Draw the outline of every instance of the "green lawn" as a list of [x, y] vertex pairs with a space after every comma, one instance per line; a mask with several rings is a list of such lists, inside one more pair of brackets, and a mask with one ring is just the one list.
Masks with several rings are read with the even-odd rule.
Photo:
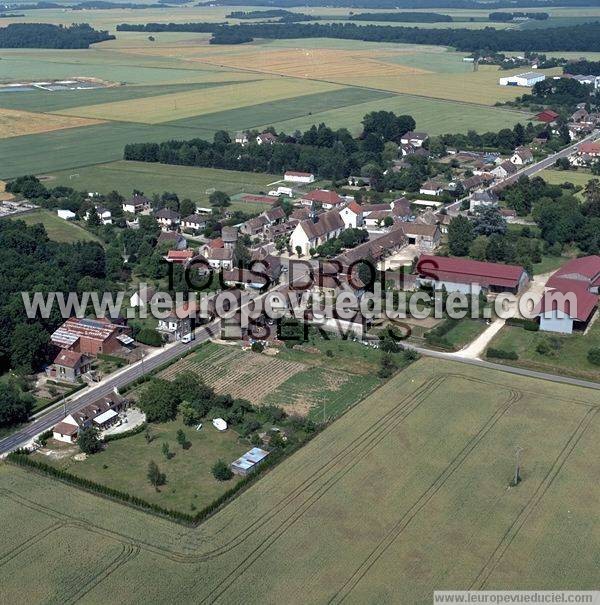
[[[581, 334], [563, 335], [540, 331], [536, 332], [527, 331], [519, 327], [505, 326], [491, 342], [489, 346], [516, 352], [519, 356], [518, 361], [501, 361], [505, 363], [528, 367], [538, 370], [569, 375], [584, 378], [590, 380], [600, 381], [600, 367], [590, 363], [587, 358], [588, 351], [594, 347], [600, 347], [600, 322], [596, 321], [585, 335]], [[536, 347], [542, 341], [556, 343], [559, 347], [553, 354], [543, 355], [536, 351]]]
[[544, 255], [539, 263], [534, 263], [533, 265], [534, 275], [538, 275], [554, 271], [556, 270], [566, 262], [570, 259], [563, 256], [552, 256]]
[[454, 350], [459, 350], [471, 342], [481, 334], [487, 327], [484, 321], [465, 318], [457, 323], [444, 337], [453, 345]]
[[594, 178], [600, 179], [599, 176], [592, 175], [590, 171], [585, 171], [580, 169], [576, 171], [572, 170], [565, 171], [563, 170], [555, 170], [549, 169], [541, 172], [540, 175], [543, 179], [552, 184], [560, 184], [568, 182], [578, 186], [584, 187], [587, 185], [588, 181]]
[[[247, 441], [242, 440], [234, 430], [218, 431], [207, 421], [199, 432], [193, 427], [187, 427], [179, 419], [172, 422], [151, 425], [153, 440], [148, 444], [144, 433], [108, 443], [105, 450], [82, 461], [74, 461], [71, 456], [56, 462], [57, 466], [85, 478], [137, 496], [149, 502], [191, 514], [212, 502], [235, 483], [236, 478], [223, 482], [218, 481], [212, 476], [211, 467], [218, 459], [222, 459], [229, 464], [252, 447]], [[166, 484], [157, 491], [150, 484], [147, 478], [148, 463], [153, 460], [166, 475]], [[189, 449], [183, 449], [176, 441], [177, 429], [183, 429], [190, 444]], [[167, 442], [173, 457], [167, 460], [162, 452], [162, 444]], [[50, 461], [44, 456], [43, 461]]]
[[31, 225], [40, 223], [44, 225], [50, 239], [58, 242], [69, 243], [80, 241], [100, 241], [97, 237], [76, 223], [59, 218], [56, 213], [44, 209], [40, 209], [29, 213], [15, 216], [10, 218], [10, 220], [23, 220], [27, 225]]
[[[231, 195], [241, 192], [254, 193], [268, 190], [268, 184], [280, 179], [282, 175], [275, 175], [214, 169], [139, 162], [119, 161], [111, 163], [77, 169], [75, 178], [71, 170], [51, 174], [55, 179], [47, 185], [64, 185], [83, 190], [107, 193], [114, 189], [128, 196], [134, 189], [142, 190], [148, 197], [155, 193], [160, 194], [166, 191], [175, 191], [181, 198], [188, 197], [195, 201], [207, 202], [208, 198], [207, 190], [214, 189], [224, 191]], [[237, 206], [250, 212], [264, 209], [263, 205], [238, 203]]]

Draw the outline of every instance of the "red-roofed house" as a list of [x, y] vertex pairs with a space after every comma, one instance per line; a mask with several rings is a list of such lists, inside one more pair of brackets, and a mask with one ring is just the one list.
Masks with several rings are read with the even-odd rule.
[[346, 201], [337, 192], [328, 190], [318, 189], [319, 190], [314, 190], [304, 195], [301, 200], [301, 203], [308, 205], [312, 205], [312, 203], [320, 203], [324, 209], [329, 210], [342, 204]]
[[537, 121], [549, 124], [553, 123], [559, 118], [559, 114], [549, 109], [545, 109], [545, 110], [539, 113], [535, 116]]
[[529, 276], [523, 267], [519, 266], [477, 261], [463, 258], [455, 258], [427, 255], [422, 255], [417, 263], [416, 272], [418, 276], [418, 285], [426, 285], [433, 286], [437, 289], [445, 288], [448, 292], [457, 292], [477, 294], [481, 291], [488, 292], [508, 292], [517, 293], [529, 282]]
[[76, 382], [80, 377], [91, 369], [91, 365], [92, 359], [80, 352], [65, 350], [61, 350], [55, 358], [53, 363], [46, 371], [46, 375], [50, 378], [59, 382]]
[[570, 260], [551, 276], [546, 284], [546, 288], [539, 308], [540, 330], [571, 334], [575, 330], [585, 330], [590, 323], [598, 307], [598, 295], [600, 284], [600, 256], [595, 255]]
[[176, 264], [184, 264], [195, 256], [195, 252], [192, 250], [169, 250], [165, 258], [166, 261]]
[[600, 157], [600, 142], [585, 141], [579, 145], [578, 150], [580, 155], [587, 155], [593, 157]]
[[352, 201], [338, 212], [344, 222], [345, 229], [352, 228], [359, 228], [363, 226], [363, 214], [361, 206], [356, 201]]

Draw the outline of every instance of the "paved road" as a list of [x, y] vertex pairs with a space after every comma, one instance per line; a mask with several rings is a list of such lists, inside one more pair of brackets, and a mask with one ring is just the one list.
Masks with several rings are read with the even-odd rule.
[[[531, 176], [541, 171], [553, 166], [557, 159], [568, 157], [577, 151], [579, 145], [584, 142], [594, 140], [600, 136], [600, 130], [595, 130], [588, 136], [570, 145], [564, 149], [541, 160], [524, 168], [514, 175], [496, 183], [486, 188], [485, 191], [494, 190], [498, 190], [506, 187], [518, 180], [522, 176]], [[459, 211], [461, 206], [462, 200], [458, 200], [445, 208], [451, 214]]]

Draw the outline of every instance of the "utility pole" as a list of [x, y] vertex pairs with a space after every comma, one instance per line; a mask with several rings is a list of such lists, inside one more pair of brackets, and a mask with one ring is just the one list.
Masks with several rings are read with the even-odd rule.
[[515, 473], [513, 479], [513, 486], [517, 486], [521, 480], [520, 471], [521, 453], [524, 451], [521, 447], [517, 446], [515, 453]]

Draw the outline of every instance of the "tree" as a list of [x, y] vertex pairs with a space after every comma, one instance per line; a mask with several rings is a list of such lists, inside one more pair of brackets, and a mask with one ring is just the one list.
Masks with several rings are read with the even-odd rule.
[[148, 422], [164, 422], [172, 420], [176, 417], [179, 400], [177, 395], [174, 391], [172, 385], [168, 381], [154, 378], [150, 383], [142, 392], [139, 399], [139, 407], [146, 415]]
[[233, 477], [233, 472], [225, 462], [220, 458], [212, 467], [212, 473], [215, 478], [219, 481], [227, 481]]
[[451, 220], [448, 226], [448, 243], [450, 254], [457, 256], [465, 256], [468, 254], [470, 245], [473, 240], [473, 229], [469, 220], [464, 215], [459, 215]]
[[494, 206], [481, 206], [477, 209], [475, 218], [473, 222], [473, 233], [478, 236], [480, 235], [489, 236], [495, 234], [504, 235], [507, 230], [507, 224], [498, 207]]
[[179, 211], [182, 217], [186, 217], [190, 215], [195, 213], [196, 209], [196, 204], [191, 200], [185, 197], [180, 204]]
[[295, 247], [295, 251], [296, 251], [298, 257], [302, 256], [302, 249], [300, 245], [298, 245]]
[[98, 435], [98, 431], [95, 427], [91, 426], [79, 432], [77, 439], [77, 443], [81, 452], [90, 455], [96, 453], [102, 449], [102, 445]]
[[49, 335], [39, 323], [28, 324], [26, 323], [18, 323], [12, 334], [11, 343], [11, 365], [20, 371], [26, 373], [31, 373], [39, 369], [46, 360], [48, 354], [50, 343]]
[[147, 476], [150, 483], [152, 485], [155, 487], [156, 491], [159, 491], [158, 487], [165, 484], [166, 480], [166, 475], [160, 471], [159, 467], [154, 461], [150, 461], [148, 467]]
[[209, 195], [209, 202], [213, 207], [223, 208], [229, 206], [231, 202], [229, 195], [224, 192], [220, 191], [215, 191]]
[[171, 459], [171, 454], [168, 442], [163, 442], [161, 448], [162, 453], [167, 460]]
[[488, 243], [488, 238], [485, 236], [478, 236], [472, 243], [470, 249], [470, 255], [473, 259], [482, 261], [486, 260], [486, 256]]
[[201, 417], [196, 408], [188, 401], [184, 401], [180, 404], [179, 408], [180, 414], [181, 412], [183, 422], [188, 426], [192, 426], [197, 424]]
[[589, 350], [587, 357], [589, 362], [595, 365], [600, 366], [600, 347], [594, 347]]
[[177, 441], [181, 447], [185, 449], [186, 446], [188, 442], [185, 433], [182, 429], [178, 429], [176, 437]]
[[88, 217], [87, 222], [90, 227], [99, 227], [102, 223], [101, 219], [99, 215], [95, 206], [92, 206], [88, 212]]
[[33, 398], [29, 395], [21, 394], [17, 388], [12, 384], [8, 382], [2, 382], [0, 385], [0, 428], [4, 428], [12, 426], [19, 423], [27, 421], [30, 413], [33, 408]]

